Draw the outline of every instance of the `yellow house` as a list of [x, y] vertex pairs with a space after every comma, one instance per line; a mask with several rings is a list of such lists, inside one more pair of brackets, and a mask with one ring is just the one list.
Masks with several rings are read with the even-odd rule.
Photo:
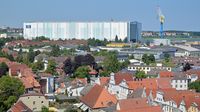
[[114, 47], [121, 48], [126, 47], [130, 47], [130, 44], [124, 43], [109, 43], [111, 44], [107, 44], [106, 47]]

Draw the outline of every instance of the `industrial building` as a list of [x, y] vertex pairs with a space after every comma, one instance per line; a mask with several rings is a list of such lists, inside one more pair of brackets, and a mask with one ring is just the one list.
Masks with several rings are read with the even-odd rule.
[[102, 40], [105, 38], [108, 40], [115, 40], [116, 36], [119, 39], [124, 40], [126, 37], [128, 41], [131, 41], [136, 42], [141, 40], [141, 31], [142, 27], [141, 23], [137, 22], [118, 22], [112, 21], [110, 22], [34, 22], [24, 23], [24, 38], [27, 39], [32, 39], [36, 37], [43, 36], [44, 36], [51, 39], [52, 40], [65, 39], [74, 39], [72, 38], [79, 39], [83, 39], [94, 38]]

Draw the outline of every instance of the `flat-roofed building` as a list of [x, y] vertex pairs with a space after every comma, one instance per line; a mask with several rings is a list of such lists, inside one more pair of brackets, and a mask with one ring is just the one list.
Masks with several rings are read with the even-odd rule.
[[[28, 39], [32, 39], [36, 37], [43, 36], [44, 36], [51, 39], [52, 40], [65, 39], [72, 39], [74, 38], [79, 39], [83, 39], [94, 38], [102, 40], [105, 38], [108, 40], [115, 40], [115, 37], [118, 37], [118, 39], [124, 40], [126, 37], [129, 42], [130, 40], [139, 41], [141, 38], [141, 30], [142, 26], [141, 23], [137, 22], [118, 22], [112, 21], [110, 22], [34, 22], [24, 23], [24, 38]], [[138, 26], [136, 27], [133, 26]]]

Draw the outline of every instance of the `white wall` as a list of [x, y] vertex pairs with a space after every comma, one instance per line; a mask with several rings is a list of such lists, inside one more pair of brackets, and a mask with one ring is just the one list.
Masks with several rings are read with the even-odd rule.
[[177, 90], [187, 90], [188, 88], [188, 81], [186, 80], [172, 80], [171, 82], [172, 88], [175, 88]]

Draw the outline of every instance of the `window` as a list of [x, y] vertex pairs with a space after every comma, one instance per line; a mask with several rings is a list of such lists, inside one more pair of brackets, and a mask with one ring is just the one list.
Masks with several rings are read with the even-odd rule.
[[175, 88], [177, 88], [177, 85], [175, 85]]
[[182, 85], [180, 85], [180, 88], [182, 88]]
[[26, 25], [26, 28], [29, 29], [31, 28], [31, 25]]
[[35, 105], [35, 101], [33, 101], [33, 105]]
[[180, 83], [182, 83], [182, 80], [180, 80]]
[[45, 102], [41, 101], [42, 104]]

